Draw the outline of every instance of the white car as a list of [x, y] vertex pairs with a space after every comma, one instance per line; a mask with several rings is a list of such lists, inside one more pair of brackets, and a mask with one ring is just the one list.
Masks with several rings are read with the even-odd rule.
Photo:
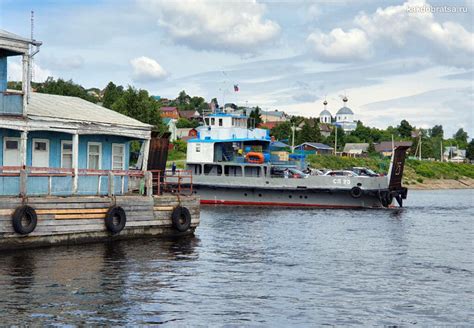
[[356, 173], [352, 171], [346, 170], [330, 170], [325, 173], [324, 176], [340, 176], [353, 177], [357, 177], [360, 176]]

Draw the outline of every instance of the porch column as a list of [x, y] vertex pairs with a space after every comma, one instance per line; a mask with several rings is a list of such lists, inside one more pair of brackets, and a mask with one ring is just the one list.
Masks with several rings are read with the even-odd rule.
[[77, 133], [73, 135], [72, 142], [72, 167], [74, 175], [73, 176], [73, 194], [76, 194], [78, 190], [78, 178], [79, 180], [78, 171], [78, 156], [79, 140], [79, 136]]
[[27, 131], [23, 131], [21, 132], [20, 151], [20, 166], [25, 167], [27, 163], [27, 139], [28, 133]]
[[20, 193], [23, 197], [27, 195], [27, 183], [28, 173], [26, 169], [25, 170], [26, 165], [27, 155], [27, 138], [28, 132], [26, 131], [22, 131], [21, 133], [20, 144], [20, 167], [21, 165], [20, 174]]
[[23, 111], [22, 113], [25, 118], [27, 114], [28, 95], [29, 91], [29, 58], [28, 54], [24, 54], [22, 57], [22, 82], [23, 102]]
[[144, 142], [143, 151], [144, 152], [143, 155], [142, 167], [142, 171], [147, 171], [149, 154], [150, 146], [150, 139], [146, 139]]

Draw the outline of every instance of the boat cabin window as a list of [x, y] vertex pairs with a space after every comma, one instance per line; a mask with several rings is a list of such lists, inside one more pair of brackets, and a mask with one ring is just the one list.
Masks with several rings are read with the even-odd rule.
[[220, 165], [209, 164], [205, 164], [204, 167], [204, 175], [217, 176], [223, 175], [222, 174], [222, 166]]
[[209, 125], [209, 118], [205, 118], [205, 123], [208, 127]]
[[261, 168], [257, 166], [246, 166], [245, 169], [244, 174], [245, 172], [245, 177], [260, 177], [261, 173]]
[[215, 118], [211, 118], [211, 125], [215, 125]]
[[188, 164], [188, 168], [192, 173], [194, 175], [201, 175], [202, 173], [202, 166], [199, 164], [190, 164], [189, 166]]
[[224, 174], [227, 176], [242, 176], [242, 167], [240, 166], [230, 166], [226, 165], [225, 167], [224, 165]]
[[221, 117], [219, 120], [219, 126], [223, 126], [223, 120]]

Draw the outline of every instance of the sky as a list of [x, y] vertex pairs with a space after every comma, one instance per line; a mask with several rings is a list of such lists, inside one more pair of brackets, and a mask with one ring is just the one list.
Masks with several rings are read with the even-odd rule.
[[[266, 110], [283, 110], [290, 114], [316, 117], [323, 109], [323, 100], [328, 100], [328, 110], [334, 115], [343, 104], [341, 99], [345, 94], [349, 100], [347, 104], [364, 124], [381, 128], [398, 125], [403, 118], [418, 127], [428, 128], [441, 123], [448, 137], [461, 127], [474, 137], [474, 33], [474, 0], [441, 1], [415, 0], [401, 1], [345, 0], [323, 1], [270, 1], [120, 0], [48, 1], [0, 0], [0, 28], [25, 37], [30, 35], [30, 11], [34, 11], [34, 38], [44, 43], [35, 58], [34, 79], [41, 82], [49, 76], [71, 80], [86, 87], [104, 87], [109, 82], [146, 89], [152, 94], [174, 99], [180, 91], [210, 99], [217, 96], [219, 103], [233, 102], [239, 105], [259, 106]], [[16, 59], [9, 62], [9, 80], [20, 79], [20, 61]], [[238, 84], [240, 91], [234, 92], [234, 84]]]

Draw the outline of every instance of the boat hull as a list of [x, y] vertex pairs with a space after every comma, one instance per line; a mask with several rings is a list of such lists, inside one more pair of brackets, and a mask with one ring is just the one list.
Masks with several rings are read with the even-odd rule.
[[383, 206], [376, 192], [365, 193], [358, 198], [351, 196], [350, 190], [343, 190], [337, 191], [312, 189], [310, 190], [279, 190], [260, 188], [244, 188], [212, 187], [204, 185], [194, 185], [194, 192], [200, 196], [201, 204], [206, 205], [258, 206], [273, 206], [290, 207], [313, 208], [382, 208]]

